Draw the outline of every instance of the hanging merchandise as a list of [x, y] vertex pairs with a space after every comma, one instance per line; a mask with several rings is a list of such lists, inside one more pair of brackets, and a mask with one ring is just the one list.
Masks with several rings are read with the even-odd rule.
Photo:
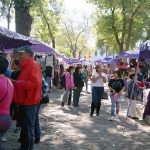
[[46, 66], [53, 66], [54, 62], [53, 61], [54, 57], [53, 59], [54, 55], [50, 54], [46, 56]]

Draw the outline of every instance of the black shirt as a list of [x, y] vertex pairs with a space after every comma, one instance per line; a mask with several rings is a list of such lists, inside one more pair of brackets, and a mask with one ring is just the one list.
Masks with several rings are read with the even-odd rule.
[[13, 71], [11, 74], [11, 79], [16, 80], [17, 80], [18, 77], [20, 73], [20, 71]]
[[122, 79], [112, 79], [110, 80], [108, 85], [116, 91], [116, 93], [119, 93], [125, 85], [124, 82], [124, 80]]
[[83, 87], [84, 86], [83, 77], [82, 79], [82, 74], [80, 72], [80, 74], [76, 72], [74, 74], [74, 83], [75, 87]]

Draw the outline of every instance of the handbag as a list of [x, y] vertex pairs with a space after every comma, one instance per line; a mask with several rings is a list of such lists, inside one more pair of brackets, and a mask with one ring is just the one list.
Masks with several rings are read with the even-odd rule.
[[116, 103], [121, 102], [122, 98], [122, 97], [117, 94], [114, 95], [114, 100]]
[[7, 82], [7, 90], [5, 95], [0, 99], [0, 103], [2, 103], [6, 98], [8, 94], [8, 79]]
[[65, 91], [63, 95], [62, 96], [62, 102], [67, 102], [69, 97], [69, 93]]

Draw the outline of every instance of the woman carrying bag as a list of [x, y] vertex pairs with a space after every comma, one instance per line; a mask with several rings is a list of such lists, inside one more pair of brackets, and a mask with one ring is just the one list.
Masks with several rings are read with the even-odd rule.
[[61, 106], [64, 106], [65, 102], [69, 101], [68, 102], [68, 106], [72, 105], [71, 104], [72, 95], [72, 91], [74, 87], [74, 79], [73, 75], [74, 71], [74, 67], [72, 66], [71, 65], [65, 74], [64, 75], [65, 79], [64, 83], [65, 81], [65, 91], [62, 97], [62, 102]]
[[[125, 88], [124, 80], [122, 79], [121, 78], [120, 71], [118, 70], [116, 71], [114, 71], [113, 74], [113, 79], [110, 80], [108, 85], [110, 90], [111, 106], [111, 118], [108, 120], [113, 121], [115, 117], [116, 114], [117, 116], [119, 113], [120, 106], [120, 102], [122, 94], [122, 93]], [[116, 108], [116, 113], [115, 110], [115, 106]]]

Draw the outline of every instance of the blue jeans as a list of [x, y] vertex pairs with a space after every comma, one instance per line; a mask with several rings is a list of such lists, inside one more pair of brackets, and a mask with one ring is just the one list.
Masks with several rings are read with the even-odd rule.
[[92, 97], [91, 110], [91, 114], [92, 116], [96, 107], [96, 112], [98, 116], [99, 114], [99, 113], [101, 105], [101, 100], [103, 96], [104, 92], [104, 87], [93, 87], [92, 90]]
[[36, 116], [37, 109], [37, 105], [32, 105], [34, 106], [21, 106], [21, 113], [22, 117], [21, 124], [21, 132], [20, 136], [21, 142], [21, 150], [31, 150], [33, 149], [34, 139], [34, 131]]
[[[115, 100], [114, 100], [114, 95], [112, 94], [110, 95], [110, 98], [111, 98], [111, 116], [115, 116], [115, 114], [119, 114], [120, 104], [119, 102], [115, 102]], [[116, 113], [115, 113], [115, 110], [116, 110]], [[115, 108], [117, 108], [115, 109]]]
[[39, 112], [41, 104], [40, 106], [40, 103], [37, 107], [36, 117], [35, 122], [35, 126], [34, 130], [35, 138], [36, 141], [40, 141], [41, 136], [41, 132], [39, 120]]
[[[10, 115], [0, 115], [0, 139], [4, 133], [10, 128], [11, 124], [11, 119]], [[1, 140], [0, 141], [0, 150], [2, 149]]]

